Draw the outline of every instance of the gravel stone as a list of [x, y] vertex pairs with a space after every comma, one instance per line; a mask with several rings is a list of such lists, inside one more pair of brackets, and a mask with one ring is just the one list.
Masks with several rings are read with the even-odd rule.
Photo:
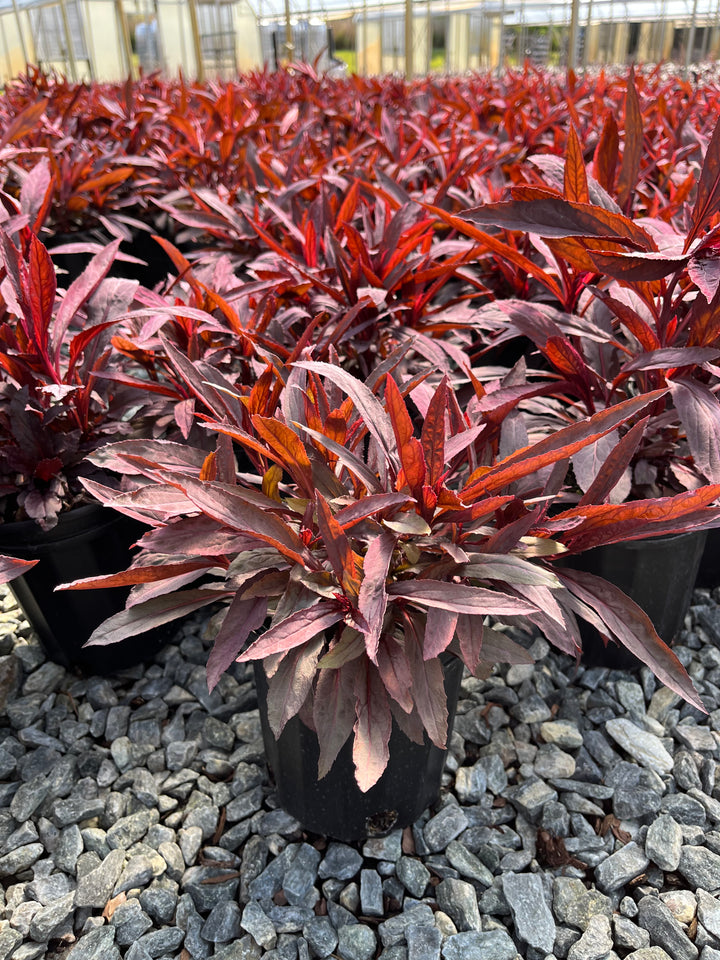
[[516, 936], [530, 946], [549, 954], [553, 950], [556, 926], [547, 902], [541, 878], [535, 874], [507, 874], [502, 877], [502, 889], [513, 918]]
[[645, 841], [645, 852], [649, 859], [663, 870], [673, 871], [677, 869], [680, 862], [682, 843], [682, 830], [679, 824], [669, 815], [661, 815], [651, 823], [648, 829]]
[[450, 841], [444, 854], [451, 866], [456, 869], [461, 876], [478, 882], [486, 886], [491, 886], [493, 881], [493, 874], [483, 862], [458, 841]]
[[713, 936], [720, 940], [720, 902], [717, 897], [711, 895], [705, 890], [699, 888], [696, 892], [697, 902], [697, 912], [698, 920], [707, 931]]
[[56, 930], [73, 916], [75, 895], [73, 890], [46, 905], [36, 913], [30, 923], [29, 932], [32, 939], [38, 942], [44, 943], [51, 939]]
[[468, 882], [452, 878], [448, 878], [441, 881], [436, 888], [435, 892], [438, 905], [452, 920], [459, 931], [481, 930], [482, 929], [477, 897], [474, 887]]
[[673, 767], [673, 757], [668, 753], [659, 737], [644, 730], [627, 718], [617, 718], [606, 721], [605, 728], [607, 732], [623, 750], [635, 759], [642, 765], [648, 767], [661, 775], [670, 773]]
[[698, 887], [711, 892], [720, 888], [720, 856], [703, 847], [684, 845], [681, 850], [680, 860], [678, 866], [678, 871], [694, 888]]
[[67, 960], [120, 960], [120, 952], [114, 943], [115, 935], [115, 929], [111, 926], [104, 926], [92, 930], [82, 936], [67, 954]]
[[344, 960], [372, 960], [375, 954], [377, 944], [375, 934], [371, 928], [363, 924], [355, 924], [342, 927], [338, 932], [337, 955]]
[[602, 891], [611, 892], [617, 889], [644, 872], [650, 861], [641, 848], [632, 840], [599, 864], [595, 871], [595, 878], [597, 885]]
[[648, 932], [630, 920], [622, 916], [615, 915], [612, 919], [614, 940], [615, 946], [630, 951], [637, 950], [650, 946], [650, 936]]
[[586, 929], [580, 938], [568, 950], [568, 960], [604, 960], [609, 954], [613, 947], [613, 940], [610, 921], [609, 917], [602, 914], [596, 914], [590, 918]]
[[474, 931], [458, 933], [447, 938], [442, 945], [442, 954], [443, 960], [515, 960], [517, 953], [515, 945], [508, 933], [502, 930], [491, 930], [483, 932]]
[[330, 956], [338, 945], [338, 934], [328, 917], [317, 916], [310, 919], [303, 928], [302, 933], [308, 944], [313, 956], [321, 958]]
[[360, 875], [360, 897], [361, 909], [364, 916], [373, 916], [382, 917], [384, 914], [382, 880], [379, 874], [376, 870], [368, 869], [362, 869]]
[[442, 936], [436, 926], [418, 926], [410, 925], [406, 932], [406, 938], [408, 950], [408, 960], [440, 960]]
[[596, 889], [588, 889], [583, 882], [576, 878], [560, 876], [555, 878], [553, 882], [553, 911], [557, 920], [561, 923], [570, 925], [581, 931], [586, 929], [592, 917], [598, 915], [611, 916], [613, 908], [611, 899]]
[[244, 916], [241, 912], [237, 903], [233, 901], [222, 901], [213, 907], [201, 930], [201, 935], [204, 939], [214, 943], [225, 943], [239, 938], [242, 934]]
[[638, 924], [649, 932], [652, 944], [663, 947], [675, 960], [696, 960], [699, 954], [698, 949], [687, 936], [678, 922], [672, 915], [670, 911], [657, 897], [645, 896], [638, 902]]
[[26, 869], [36, 862], [44, 853], [44, 849], [41, 843], [31, 843], [20, 847], [0, 857], [0, 877], [12, 876]]
[[125, 850], [116, 849], [111, 851], [99, 866], [80, 877], [75, 894], [75, 907], [103, 908], [112, 895], [113, 891], [122, 871], [126, 859]]

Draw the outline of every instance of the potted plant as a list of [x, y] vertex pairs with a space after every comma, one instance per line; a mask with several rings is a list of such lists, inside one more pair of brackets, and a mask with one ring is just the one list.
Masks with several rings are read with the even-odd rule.
[[[576, 613], [638, 650], [659, 677], [699, 707], [700, 702], [680, 662], [656, 635], [647, 617], [618, 590], [593, 577], [556, 573], [545, 560], [566, 548], [548, 535], [546, 505], [559, 492], [568, 457], [641, 415], [664, 391], [623, 402], [502, 458], [497, 457], [498, 424], [508, 403], [476, 386], [478, 402], [462, 412], [447, 377], [430, 389], [425, 374], [410, 378], [381, 366], [365, 383], [333, 364], [300, 360], [284, 371], [279, 403], [273, 415], [251, 413], [247, 423], [204, 416], [205, 428], [218, 437], [215, 451], [160, 441], [124, 441], [101, 448], [90, 459], [124, 475], [123, 492], [95, 491], [109, 506], [146, 519], [154, 527], [139, 540], [141, 552], [126, 572], [64, 585], [62, 589], [83, 590], [103, 585], [133, 585], [126, 608], [97, 629], [88, 643], [101, 649], [201, 606], [220, 605], [219, 627], [207, 664], [209, 687], [236, 661], [255, 663], [267, 753], [282, 804], [311, 830], [349, 840], [412, 822], [436, 795], [462, 664], [475, 673], [498, 661], [527, 662], [527, 652], [486, 621], [489, 616], [538, 626], [558, 648], [575, 655], [580, 647]], [[689, 505], [676, 501], [662, 506], [666, 521], [678, 527], [707, 524], [720, 517], [719, 486], [708, 488]], [[231, 440], [261, 459], [257, 481], [237, 473]], [[406, 397], [421, 411], [421, 425], [414, 429]], [[620, 535], [607, 506], [603, 506], [610, 538]], [[635, 532], [653, 530], [647, 519]], [[240, 406], [252, 410], [254, 396]]]
[[[511, 200], [486, 204], [454, 215], [435, 209], [444, 222], [512, 259], [514, 249], [496, 235], [482, 232], [489, 227], [526, 232], [533, 256], [523, 258], [532, 274], [527, 300], [501, 300], [478, 308], [477, 323], [497, 344], [523, 336], [530, 340], [540, 361], [527, 377], [544, 381], [544, 401], [530, 401], [536, 430], [543, 433], [626, 399], [664, 388], [664, 396], [649, 407], [643, 425], [628, 426], [572, 457], [572, 484], [579, 512], [596, 497], [602, 477], [615, 470], [617, 482], [605, 492], [610, 503], [664, 497], [720, 481], [718, 375], [716, 361], [720, 355], [719, 288], [717, 211], [720, 206], [720, 123], [708, 142], [693, 205], [668, 206], [664, 217], [628, 217], [640, 168], [631, 155], [631, 146], [643, 132], [632, 75], [627, 88], [626, 149], [620, 164], [617, 140], [603, 134], [594, 154], [594, 170], [604, 185], [588, 174], [579, 140], [571, 126], [564, 165], [556, 158], [539, 158], [547, 180], [511, 189]], [[675, 539], [620, 545], [578, 556], [577, 563], [619, 584], [650, 613], [661, 636], [670, 643], [683, 623], [703, 550], [705, 533], [693, 533]], [[606, 172], [618, 168], [617, 201], [611, 195], [616, 180]], [[573, 523], [580, 513], [568, 511], [564, 520]], [[544, 302], [554, 290], [560, 303]], [[565, 521], [556, 517], [556, 530]]]
[[96, 626], [123, 605], [124, 598], [116, 592], [101, 592], [88, 603], [77, 604], [70, 595], [54, 594], [54, 586], [67, 577], [71, 567], [80, 575], [111, 570], [130, 559], [129, 548], [143, 528], [122, 515], [106, 510], [85, 491], [79, 478], [99, 475], [85, 457], [108, 440], [136, 434], [147, 402], [145, 393], [101, 378], [102, 373], [118, 363], [109, 342], [121, 314], [132, 304], [136, 283], [106, 278], [120, 243], [116, 241], [94, 257], [84, 273], [64, 291], [57, 289], [53, 261], [35, 233], [27, 225], [13, 231], [10, 220], [0, 230], [1, 293], [0, 326], [0, 553], [27, 561], [27, 571], [12, 588], [52, 659], [96, 672], [114, 669], [150, 652], [152, 645], [118, 652], [119, 656], [104, 657], [81, 646]]

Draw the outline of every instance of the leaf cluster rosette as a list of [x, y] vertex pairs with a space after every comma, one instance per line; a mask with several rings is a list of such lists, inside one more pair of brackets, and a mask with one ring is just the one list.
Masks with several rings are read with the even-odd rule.
[[[691, 529], [720, 519], [720, 508], [712, 506], [720, 487], [708, 487], [692, 503], [672, 498], [652, 517], [621, 515], [604, 503], [572, 518], [548, 518], [548, 507], [561, 489], [570, 455], [641, 415], [663, 392], [627, 400], [505, 457], [497, 456], [497, 418], [504, 405], [476, 383], [475, 401], [462, 410], [446, 377], [432, 387], [425, 376], [403, 378], [395, 361], [363, 382], [334, 364], [301, 359], [284, 371], [278, 405], [272, 416], [255, 412], [216, 377], [213, 388], [228, 399], [222, 420], [203, 414], [204, 428], [217, 437], [215, 451], [164, 441], [125, 441], [99, 449], [90, 459], [125, 476], [122, 494], [87, 483], [102, 501], [153, 526], [139, 541], [141, 551], [128, 572], [66, 584], [65, 589], [86, 589], [101, 585], [132, 585], [127, 609], [106, 621], [90, 638], [90, 645], [111, 644], [209, 604], [220, 603], [219, 627], [208, 662], [209, 686], [236, 661], [261, 661], [269, 679], [268, 714], [276, 737], [295, 714], [316, 731], [320, 746], [319, 777], [328, 773], [341, 746], [352, 736], [357, 782], [366, 791], [385, 769], [393, 720], [412, 739], [446, 745], [448, 715], [440, 656], [455, 655], [476, 674], [498, 662], [528, 662], [528, 653], [490, 621], [536, 626], [562, 651], [579, 654], [578, 615], [635, 651], [661, 679], [701, 709], [701, 703], [682, 665], [656, 634], [647, 616], [618, 590], [596, 577], [553, 567], [553, 559], [584, 540], [598, 542], [651, 534], [655, 528]], [[262, 465], [256, 482], [237, 471], [233, 443], [253, 453]]]
[[126, 280], [106, 278], [118, 250], [119, 240], [112, 243], [94, 257], [84, 272], [64, 290], [58, 289], [54, 264], [44, 245], [19, 216], [0, 225], [0, 429], [0, 491], [3, 520], [34, 519], [46, 530], [56, 525], [59, 513], [87, 497], [78, 479], [96, 472], [84, 458], [99, 446], [115, 438], [134, 435], [145, 402], [143, 394], [103, 378], [119, 362], [110, 345], [111, 332], [132, 303], [137, 284]]

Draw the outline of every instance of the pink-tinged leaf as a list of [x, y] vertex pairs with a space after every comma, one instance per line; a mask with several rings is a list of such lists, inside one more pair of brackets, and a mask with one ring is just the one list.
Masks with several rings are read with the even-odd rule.
[[398, 448], [402, 449], [414, 436], [413, 424], [404, 399], [394, 379], [388, 373], [385, 383], [385, 402], [392, 425]]
[[346, 531], [356, 524], [370, 517], [378, 518], [379, 515], [398, 507], [402, 507], [412, 502], [412, 498], [405, 494], [392, 493], [388, 494], [375, 494], [364, 497], [359, 501], [337, 511], [335, 518]]
[[354, 726], [353, 759], [355, 770], [355, 777], [360, 790], [365, 793], [380, 779], [387, 765], [389, 757], [389, 742], [392, 729], [392, 717], [384, 685], [375, 666], [367, 660], [356, 673], [356, 681], [354, 687], [356, 706], [356, 720]]
[[387, 604], [386, 582], [389, 574], [389, 570], [396, 539], [389, 531], [385, 530], [369, 542], [363, 565], [363, 577], [358, 594], [358, 608], [369, 628], [364, 632], [367, 654], [371, 660], [376, 661], [378, 646], [382, 632]]
[[620, 207], [629, 209], [637, 182], [643, 150], [643, 128], [642, 117], [633, 69], [631, 68], [627, 86], [625, 105], [625, 126], [623, 155], [617, 185], [617, 197]]
[[463, 212], [458, 218], [483, 226], [493, 225], [506, 229], [526, 232], [549, 238], [580, 237], [596, 237], [624, 241], [645, 250], [654, 250], [654, 241], [648, 233], [627, 217], [590, 204], [574, 203], [558, 197], [529, 200], [517, 200], [489, 203]]
[[[623, 437], [613, 443], [589, 486], [583, 488], [586, 492], [579, 502], [580, 506], [602, 503], [606, 501], [617, 503], [624, 501], [629, 494], [630, 489], [625, 490], [630, 464], [643, 436], [649, 418], [644, 418], [636, 423]], [[613, 437], [614, 433], [607, 436]]]
[[445, 463], [450, 464], [454, 458], [464, 451], [486, 428], [486, 424], [481, 424], [469, 428], [446, 438], [445, 443]]
[[378, 670], [391, 700], [398, 704], [404, 713], [409, 713], [413, 710], [412, 680], [405, 639], [400, 640], [393, 635], [385, 635], [377, 651], [377, 664]]
[[38, 125], [40, 119], [43, 115], [48, 104], [49, 97], [42, 97], [22, 110], [8, 125], [0, 141], [1, 148], [31, 133]]
[[390, 698], [390, 707], [394, 721], [402, 733], [412, 742], [422, 746], [426, 741], [424, 729], [422, 722], [417, 711], [413, 708], [408, 712], [403, 711], [394, 700]]
[[195, 398], [190, 398], [176, 403], [173, 410], [174, 419], [179, 428], [184, 439], [188, 439], [194, 422], [195, 402]]
[[53, 347], [56, 363], [63, 346], [66, 332], [77, 314], [95, 292], [102, 281], [106, 276], [116, 257], [121, 242], [119, 239], [110, 243], [98, 254], [92, 259], [84, 271], [72, 282], [58, 308], [53, 331]]
[[569, 457], [585, 446], [596, 441], [649, 406], [668, 392], [666, 388], [649, 392], [638, 397], [628, 399], [605, 409], [591, 417], [563, 429], [530, 447], [515, 453], [501, 461], [467, 486], [462, 492], [462, 498], [467, 501], [481, 493], [493, 492], [520, 478], [536, 472], [543, 467]]
[[697, 191], [696, 199], [691, 216], [692, 228], [687, 237], [685, 248], [687, 250], [694, 240], [708, 224], [714, 214], [720, 206], [720, 122], [717, 122], [706, 151]]
[[144, 471], [134, 464], [152, 465], [155, 470], [167, 470], [181, 474], [185, 473], [198, 474], [205, 460], [206, 452], [186, 445], [169, 441], [155, 440], [126, 440], [100, 447], [87, 457], [95, 465], [122, 474], [138, 475]]
[[564, 170], [564, 195], [567, 200], [586, 204], [590, 202], [587, 177], [582, 148], [574, 125], [571, 124], [568, 133], [566, 155]]
[[248, 534], [271, 545], [289, 559], [304, 565], [304, 546], [298, 535], [291, 526], [275, 514], [259, 507], [226, 486], [220, 490], [217, 483], [205, 483], [187, 478], [177, 478], [176, 482], [192, 502], [207, 515], [234, 530]]
[[241, 599], [240, 594], [236, 594], [227, 611], [208, 657], [207, 666], [207, 679], [209, 692], [213, 690], [220, 677], [237, 658], [250, 635], [262, 626], [267, 614], [267, 598]]
[[445, 416], [447, 404], [447, 377], [444, 375], [433, 395], [422, 427], [421, 438], [422, 448], [427, 469], [427, 482], [430, 486], [434, 486], [443, 474], [445, 462], [445, 441], [446, 429]]
[[423, 579], [418, 579], [392, 583], [386, 588], [389, 596], [407, 599], [424, 606], [435, 607], [452, 612], [481, 615], [526, 614], [536, 609], [534, 605], [498, 591], [458, 583]]
[[702, 712], [707, 712], [686, 671], [677, 657], [658, 636], [648, 615], [616, 586], [590, 573], [574, 570], [563, 570], [563, 579], [568, 589], [597, 613], [613, 636], [652, 670], [659, 680]]
[[577, 656], [581, 645], [577, 622], [572, 620], [572, 612], [567, 610], [567, 601], [563, 606], [563, 620], [562, 625], [541, 611], [532, 615], [528, 618], [543, 634], [548, 641], [561, 651], [571, 656]]
[[688, 256], [670, 256], [666, 254], [654, 252], [632, 253], [611, 253], [588, 251], [588, 256], [599, 272], [616, 279], [628, 282], [649, 282], [661, 279], [684, 269], [689, 260]]
[[34, 333], [38, 349], [44, 353], [47, 348], [47, 335], [53, 314], [56, 291], [56, 276], [52, 261], [45, 247], [35, 234], [31, 234], [28, 256], [28, 281], [27, 298], [34, 328]]
[[176, 576], [166, 580], [139, 584], [132, 587], [126, 602], [126, 608], [130, 608], [153, 598], [173, 593], [199, 580], [205, 574], [203, 569]]
[[623, 365], [619, 374], [623, 375], [638, 370], [661, 369], [675, 368], [688, 365], [701, 364], [712, 361], [720, 355], [720, 348], [702, 347], [680, 347], [678, 348], [663, 348], [646, 353], [641, 353], [634, 359]]
[[287, 722], [300, 711], [311, 689], [317, 669], [317, 663], [325, 640], [324, 636], [320, 635], [303, 646], [290, 652], [283, 658], [269, 683], [267, 702], [269, 725], [276, 738], [280, 736]]
[[37, 564], [39, 560], [23, 560], [2, 555], [0, 558], [0, 583], [7, 583], [16, 578], [21, 576]]
[[691, 378], [680, 378], [668, 381], [673, 400], [686, 434], [689, 446], [696, 464], [708, 480], [714, 483], [720, 483], [720, 403], [716, 395], [704, 384]]
[[88, 590], [100, 587], [108, 588], [130, 586], [135, 584], [156, 582], [187, 573], [211, 568], [214, 563], [202, 561], [184, 561], [133, 567], [123, 572], [80, 579], [57, 586], [54, 590], [62, 591]]
[[111, 644], [147, 631], [184, 616], [212, 603], [222, 600], [226, 595], [225, 591], [198, 588], [156, 598], [122, 611], [109, 618], [94, 631], [85, 646], [102, 646]]
[[560, 539], [571, 552], [576, 553], [603, 544], [682, 532], [708, 526], [720, 516], [720, 507], [713, 506], [720, 497], [720, 484], [707, 484], [694, 490], [685, 491], [674, 496], [647, 500], [635, 500], [615, 505], [603, 504], [574, 507], [544, 522], [544, 529], [556, 539]]
[[446, 650], [454, 637], [459, 614], [434, 607], [428, 607], [423, 646], [423, 659], [428, 660], [438, 657]]
[[313, 718], [319, 744], [318, 779], [322, 779], [330, 770], [338, 754], [352, 733], [355, 720], [354, 695], [353, 687], [355, 675], [355, 668], [342, 666], [338, 669], [323, 669], [319, 670], [313, 702]]
[[[596, 483], [599, 475], [604, 472], [605, 480], [609, 479], [608, 464], [612, 457], [614, 466], [619, 462], [613, 457], [621, 441], [617, 431], [613, 431], [601, 438], [595, 443], [576, 452], [571, 458], [575, 476], [579, 486], [586, 494]], [[631, 481], [628, 461], [619, 472], [613, 470], [614, 486], [607, 491], [613, 502], [623, 502], [630, 493]], [[636, 448], [643, 431], [634, 443]], [[592, 499], [587, 502], [598, 502]]]
[[333, 364], [314, 361], [295, 361], [294, 365], [314, 372], [325, 377], [342, 389], [352, 401], [364, 425], [384, 452], [389, 464], [397, 468], [399, 464], [391, 421], [382, 404], [364, 383], [340, 367]]
[[353, 551], [342, 527], [333, 515], [326, 500], [316, 491], [316, 503], [318, 528], [327, 552], [328, 559], [338, 582], [342, 585], [343, 589], [347, 596], [354, 600], [358, 595], [360, 584], [357, 568], [358, 559]]
[[598, 182], [608, 193], [612, 194], [614, 189], [616, 169], [618, 157], [619, 139], [617, 124], [612, 112], [608, 111], [599, 140], [595, 149], [593, 161], [595, 176]]
[[29, 171], [22, 184], [20, 191], [20, 205], [22, 212], [28, 216], [30, 225], [34, 233], [39, 233], [48, 205], [52, 198], [52, 177], [48, 158], [43, 158]]
[[704, 251], [696, 256], [690, 258], [688, 265], [688, 275], [708, 301], [712, 300], [720, 288], [720, 255], [716, 250], [711, 251]]
[[297, 610], [268, 630], [236, 659], [240, 662], [263, 659], [276, 654], [282, 654], [311, 640], [343, 619], [344, 612], [337, 602], [321, 600], [313, 606]]
[[140, 546], [156, 553], [171, 555], [188, 555], [215, 556], [245, 552], [262, 545], [256, 539], [224, 529], [215, 521], [203, 516], [184, 516], [181, 521], [146, 531], [138, 542]]
[[308, 427], [300, 422], [293, 422], [293, 426], [297, 427], [314, 439], [318, 440], [328, 451], [338, 457], [339, 462], [370, 491], [376, 494], [382, 490], [382, 486], [377, 476], [368, 468], [366, 464], [346, 447], [327, 436], [323, 433]]
[[474, 675], [482, 658], [482, 653], [484, 634], [483, 615], [477, 615], [459, 614], [456, 629], [462, 659], [469, 671]]
[[448, 720], [447, 697], [445, 690], [442, 664], [438, 658], [428, 660], [423, 658], [423, 650], [419, 638], [406, 634], [406, 646], [412, 678], [412, 691], [414, 704], [431, 741], [442, 750], [447, 746], [447, 724]]
[[534, 663], [534, 658], [530, 652], [500, 631], [484, 627], [481, 655], [481, 661], [489, 663], [522, 664], [526, 665]]

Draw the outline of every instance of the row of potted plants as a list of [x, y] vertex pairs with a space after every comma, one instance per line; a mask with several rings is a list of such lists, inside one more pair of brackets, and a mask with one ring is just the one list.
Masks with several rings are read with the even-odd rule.
[[[330, 82], [304, 67], [204, 89], [153, 79], [117, 90], [81, 88], [35, 75], [10, 88], [1, 108], [14, 113], [5, 136], [0, 335], [0, 477], [6, 537], [0, 527], [3, 579], [23, 574], [18, 590], [47, 565], [15, 523], [34, 523], [55, 538], [49, 553], [58, 559], [68, 507], [91, 498], [134, 524], [117, 535], [140, 548], [127, 572], [111, 557], [107, 569], [80, 573], [59, 562], [66, 590], [50, 596], [59, 606], [82, 589], [83, 604], [101, 585], [118, 595], [113, 617], [94, 621], [90, 646], [67, 655], [91, 669], [114, 667], [113, 654], [199, 608], [216, 611], [217, 634], [207, 667], [210, 685], [236, 661], [256, 661], [268, 752], [283, 802], [310, 827], [347, 838], [412, 820], [433, 799], [463, 663], [474, 672], [528, 657], [498, 624], [528, 624], [569, 655], [581, 655], [584, 623], [626, 648], [699, 709], [703, 705], [669, 643], [680, 623], [659, 626], [616, 585], [583, 567], [593, 548], [720, 526], [717, 227], [720, 204], [720, 136], [688, 89], [684, 124], [670, 86], [652, 95], [652, 77], [561, 82], [530, 71], [502, 82], [517, 92], [511, 106], [484, 98], [496, 80]], [[52, 245], [62, 210], [89, 210], [109, 233], [133, 204], [151, 201], [172, 226], [154, 242], [164, 258], [160, 278], [137, 282], [120, 240]], [[78, 124], [78, 144], [108, 147], [100, 132], [123, 130], [123, 151], [147, 149], [122, 167], [106, 158], [78, 192], [91, 203], [73, 206], [60, 190], [49, 141], [80, 103], [97, 105]], [[285, 783], [280, 752], [312, 764], [307, 797]], [[414, 743], [438, 776], [430, 788], [417, 754], [388, 769], [392, 742]], [[524, 83], [525, 96], [543, 91], [545, 120], [522, 125], [531, 107], [517, 95]], [[161, 136], [172, 130], [194, 145], [172, 164]], [[55, 272], [62, 256], [91, 257], [75, 279]], [[340, 789], [350, 821], [328, 828], [327, 811]], [[195, 125], [187, 118], [193, 103], [217, 122]], [[160, 167], [180, 176], [171, 197]], [[398, 780], [410, 785], [407, 801], [394, 796]], [[613, 117], [624, 89], [622, 131]], [[646, 116], [664, 118], [646, 137]]]

